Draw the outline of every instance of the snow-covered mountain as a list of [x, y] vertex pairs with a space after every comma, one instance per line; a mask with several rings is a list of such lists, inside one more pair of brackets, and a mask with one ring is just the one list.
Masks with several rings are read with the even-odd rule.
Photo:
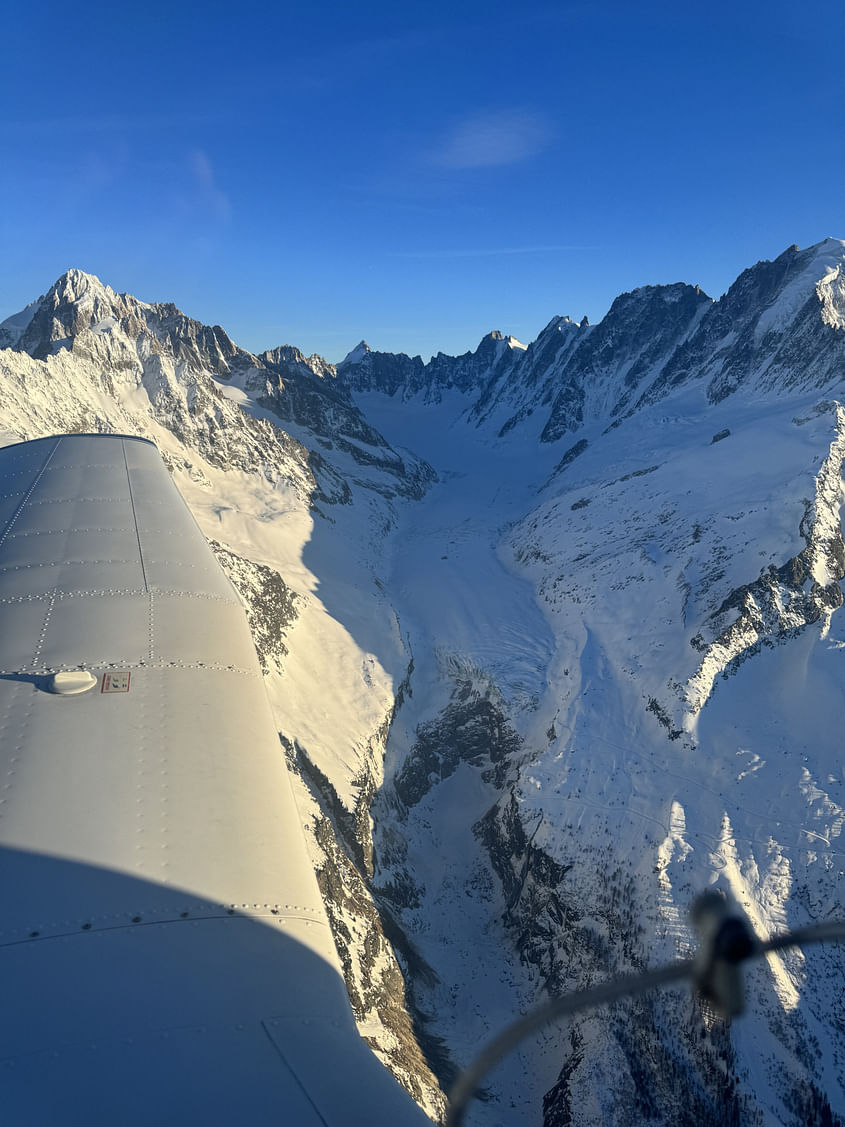
[[598, 418], [612, 423], [686, 385], [700, 385], [710, 403], [716, 403], [740, 388], [779, 391], [820, 388], [841, 378], [845, 347], [842, 329], [844, 282], [841, 241], [830, 239], [803, 251], [791, 246], [773, 262], [762, 262], [744, 272], [719, 301], [713, 302], [695, 285], [646, 286], [616, 298], [605, 318], [595, 326], [556, 316], [528, 348], [495, 332], [484, 338], [476, 352], [455, 358], [439, 355], [423, 366], [422, 359], [371, 352], [363, 341], [338, 367], [339, 380], [355, 391], [378, 391], [431, 401], [450, 388], [469, 393], [467, 420], [479, 424], [497, 420], [501, 436], [531, 417], [531, 431], [547, 444]]
[[[843, 763], [845, 633], [840, 623], [845, 557], [840, 518], [845, 431], [845, 243], [829, 240], [748, 269], [717, 303], [690, 285], [649, 286], [621, 296], [598, 326], [556, 317], [529, 347], [495, 332], [464, 357], [411, 358], [374, 352], [362, 341], [337, 368], [288, 346], [255, 357], [169, 305], [146, 305], [74, 270], [0, 330], [0, 427], [10, 440], [70, 429], [132, 431], [157, 441], [180, 488], [246, 601], [356, 1013], [364, 1035], [433, 1117], [442, 1106], [441, 1087], [503, 1023], [546, 996], [688, 953], [693, 939], [685, 915], [693, 894], [711, 885], [734, 894], [760, 934], [845, 914]], [[667, 991], [545, 1032], [498, 1068], [469, 1122], [525, 1127], [604, 1124], [830, 1124], [845, 1116], [845, 967], [840, 946], [772, 956], [749, 976], [749, 1013], [727, 1028], [685, 991]]]
[[498, 331], [493, 331], [483, 338], [475, 352], [452, 358], [440, 352], [425, 366], [420, 357], [374, 352], [363, 339], [337, 367], [342, 384], [356, 392], [377, 391], [393, 396], [399, 391], [404, 399], [420, 396], [426, 403], [439, 402], [443, 393], [452, 390], [474, 394], [495, 376], [503, 376], [512, 371], [526, 348], [512, 336], [505, 337]]

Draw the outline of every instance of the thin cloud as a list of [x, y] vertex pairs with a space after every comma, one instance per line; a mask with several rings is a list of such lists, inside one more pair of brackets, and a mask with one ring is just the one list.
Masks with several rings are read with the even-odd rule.
[[203, 150], [195, 149], [190, 154], [190, 165], [194, 178], [195, 186], [202, 208], [218, 219], [228, 219], [231, 214], [231, 205], [228, 197], [217, 185], [212, 164], [207, 154]]
[[546, 148], [553, 138], [553, 131], [547, 119], [541, 113], [519, 110], [505, 110], [470, 115], [457, 122], [428, 155], [432, 163], [451, 169], [468, 169], [515, 164], [531, 158]]
[[441, 259], [494, 257], [512, 255], [528, 255], [555, 252], [578, 251], [591, 251], [597, 249], [593, 246], [563, 244], [557, 245], [468, 249], [449, 249], [430, 251], [421, 251], [393, 252], [388, 257], [420, 259]]
[[5, 132], [12, 130], [30, 135], [45, 133], [51, 134], [73, 132], [99, 134], [128, 133], [134, 135], [139, 131], [171, 132], [184, 129], [213, 125], [218, 126], [232, 120], [235, 114], [226, 110], [221, 112], [149, 114], [120, 114], [110, 113], [10, 119], [2, 124]]

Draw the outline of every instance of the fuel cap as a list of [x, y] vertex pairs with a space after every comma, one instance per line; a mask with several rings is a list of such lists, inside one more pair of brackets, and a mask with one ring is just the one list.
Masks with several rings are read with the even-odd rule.
[[46, 686], [49, 692], [61, 695], [74, 695], [86, 692], [94, 687], [97, 683], [98, 679], [85, 669], [75, 671], [65, 671], [54, 674], [49, 678]]

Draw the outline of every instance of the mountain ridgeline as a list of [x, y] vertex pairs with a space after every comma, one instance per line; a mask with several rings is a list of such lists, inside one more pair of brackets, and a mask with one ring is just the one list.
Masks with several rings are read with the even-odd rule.
[[598, 417], [615, 423], [682, 386], [698, 385], [712, 404], [739, 390], [795, 390], [824, 387], [840, 378], [845, 357], [842, 305], [845, 292], [841, 242], [831, 239], [803, 251], [791, 246], [772, 262], [762, 262], [744, 271], [723, 297], [714, 302], [699, 287], [683, 284], [645, 286], [616, 298], [606, 316], [595, 326], [556, 315], [528, 347], [496, 330], [483, 338], [476, 350], [454, 358], [440, 352], [425, 364], [419, 356], [376, 352], [363, 341], [337, 366], [285, 344], [256, 356], [235, 345], [221, 326], [206, 326], [182, 314], [172, 303], [143, 303], [129, 295], [119, 295], [78, 270], [70, 270], [38, 301], [0, 326], [0, 345], [43, 359], [64, 346], [80, 352], [85, 334], [103, 335], [116, 324], [131, 340], [146, 339], [152, 351], [167, 353], [184, 366], [225, 379], [247, 372], [254, 384], [263, 376], [275, 412], [288, 421], [313, 426], [323, 416], [326, 430], [336, 430], [356, 413], [349, 393], [372, 391], [435, 403], [449, 390], [468, 396], [467, 417], [478, 425], [495, 417], [500, 437], [529, 417], [541, 443], [551, 443]]
[[[650, 285], [619, 296], [598, 325], [556, 316], [530, 345], [493, 331], [465, 356], [422, 358], [373, 351], [362, 341], [338, 366], [286, 344], [255, 355], [169, 304], [143, 302], [75, 269], [0, 327], [0, 443], [69, 431], [132, 433], [152, 440], [246, 606], [289, 772], [358, 1024], [369, 1044], [436, 1122], [451, 1078], [506, 1021], [549, 997], [690, 954], [695, 941], [686, 913], [693, 895], [710, 885], [738, 899], [759, 935], [845, 915], [845, 791], [840, 734], [845, 726], [845, 630], [839, 625], [845, 553], [840, 514], [845, 456], [845, 243], [831, 239], [748, 268], [717, 302], [691, 284]], [[468, 1120], [475, 1127], [679, 1127], [826, 1127], [845, 1122], [845, 1013], [842, 948], [772, 955], [749, 975], [748, 1014], [728, 1026], [689, 991], [662, 991], [539, 1034], [497, 1069]]]
[[554, 442], [594, 419], [617, 422], [683, 386], [698, 385], [710, 403], [716, 403], [738, 390], [793, 390], [823, 387], [841, 378], [845, 353], [842, 314], [844, 286], [841, 242], [832, 239], [806, 250], [790, 247], [773, 262], [762, 262], [744, 272], [719, 301], [712, 301], [695, 285], [646, 286], [617, 297], [604, 319], [595, 326], [574, 323], [567, 317], [555, 317], [527, 348], [495, 331], [485, 338], [476, 351], [457, 358], [438, 354], [425, 366], [420, 359], [373, 352], [363, 342], [337, 367], [339, 381], [350, 389], [435, 400], [451, 389], [470, 394], [469, 418], [478, 424], [496, 418], [500, 437], [530, 416], [541, 443]]

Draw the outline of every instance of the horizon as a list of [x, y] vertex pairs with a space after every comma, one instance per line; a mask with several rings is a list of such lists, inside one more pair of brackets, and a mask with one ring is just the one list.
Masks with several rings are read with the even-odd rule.
[[[460, 353], [450, 353], [440, 350], [427, 356], [419, 353], [411, 353], [401, 349], [395, 350], [388, 350], [372, 347], [364, 336], [335, 360], [331, 359], [320, 353], [307, 352], [292, 341], [288, 341], [258, 349], [246, 348], [246, 351], [257, 357], [276, 348], [295, 347], [309, 360], [317, 358], [337, 366], [364, 345], [369, 351], [397, 355], [403, 355], [412, 359], [422, 359], [427, 364], [438, 354], [456, 357], [462, 355], [474, 353], [487, 337], [498, 335], [505, 340], [513, 339], [518, 346], [526, 347], [535, 341], [554, 320], [562, 319], [578, 323], [579, 319], [566, 314], [553, 314], [542, 326], [535, 336], [524, 339], [499, 328], [490, 329], [483, 333], [476, 344]], [[120, 291], [92, 272], [71, 266], [60, 275], [44, 292], [8, 314], [0, 313], [0, 324], [23, 312], [30, 306], [40, 301], [65, 277], [74, 272], [91, 278], [120, 297], [132, 297], [146, 305], [165, 304], [174, 304], [181, 315], [205, 325], [209, 324], [192, 315], [190, 311], [184, 309], [175, 301], [160, 301], [154, 298], [149, 300], [127, 291]], [[832, 236], [826, 237], [808, 246], [790, 244], [771, 259], [762, 259], [743, 267], [722, 293], [717, 298], [699, 285], [695, 286], [714, 304], [721, 300], [727, 291], [744, 270], [764, 262], [774, 261], [792, 247], [801, 252], [833, 242], [839, 243], [845, 246], [845, 241]], [[657, 288], [675, 285], [693, 285], [693, 283], [680, 281], [672, 283], [649, 283], [615, 295], [609, 306], [619, 297], [652, 286]], [[244, 344], [229, 331], [226, 325], [220, 322], [213, 322], [217, 327], [222, 328], [237, 347], [245, 348]], [[595, 322], [586, 315], [588, 325], [600, 324], [611, 307]]]
[[141, 12], [115, 11], [107, 21], [89, 0], [69, 13], [54, 0], [16, 14], [19, 41], [39, 43], [37, 70], [24, 52], [12, 53], [0, 82], [8, 108], [6, 173], [0, 182], [0, 237], [6, 268], [0, 288], [0, 320], [17, 312], [73, 265], [146, 302], [172, 302], [199, 322], [223, 325], [234, 341], [255, 354], [285, 343], [337, 363], [364, 338], [375, 351], [460, 355], [494, 329], [529, 343], [555, 315], [600, 322], [616, 295], [646, 285], [688, 282], [717, 300], [742, 270], [795, 244], [811, 246], [840, 228], [840, 207], [825, 186], [845, 171], [841, 106], [834, 93], [845, 10], [826, 2], [809, 18], [785, 2], [683, 12], [665, 3], [552, 6], [532, 0], [515, 13], [504, 3], [393, 6], [374, 0], [352, 11], [333, 0], [270, 11], [248, 0], [233, 18], [211, 9], [202, 20], [156, 1]]

